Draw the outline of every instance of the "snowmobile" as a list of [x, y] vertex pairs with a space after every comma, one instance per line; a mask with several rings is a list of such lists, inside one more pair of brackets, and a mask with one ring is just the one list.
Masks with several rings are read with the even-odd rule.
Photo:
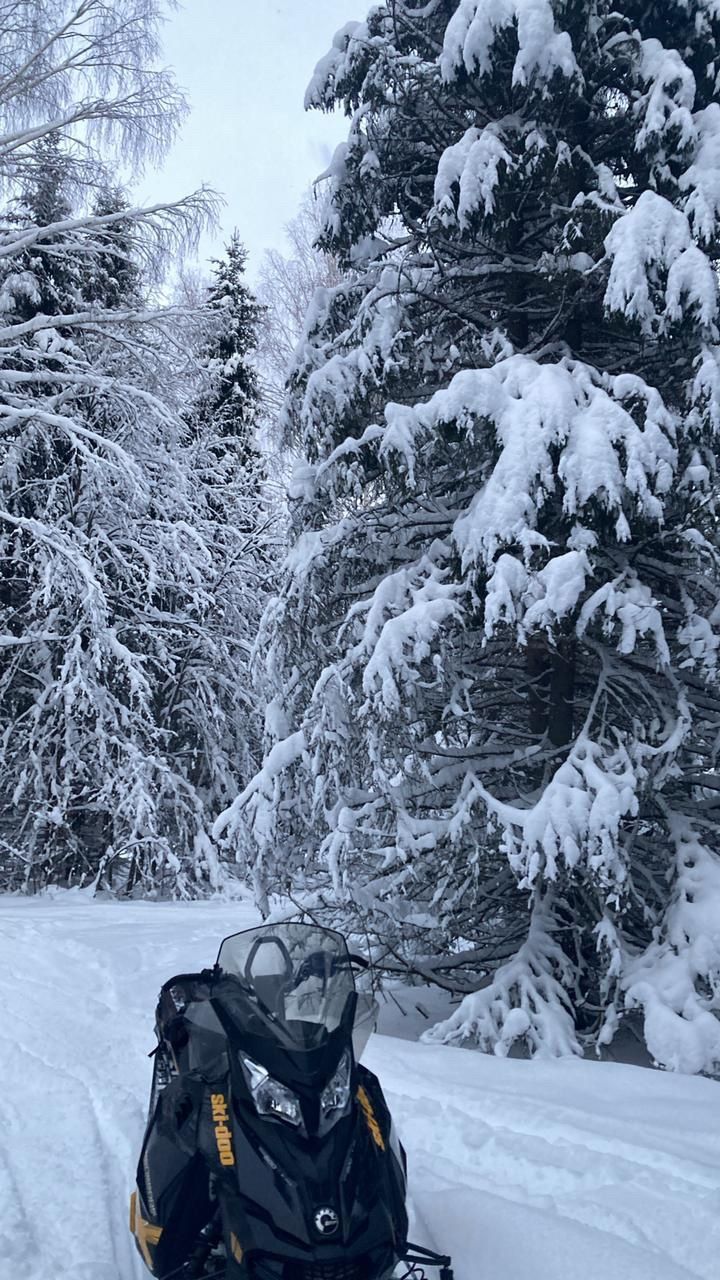
[[425, 1277], [424, 1267], [438, 1268], [440, 1280], [452, 1280], [451, 1259], [407, 1243], [406, 1161], [378, 1080], [359, 1060], [376, 1020], [377, 1007], [372, 995], [356, 991], [354, 969], [368, 962], [350, 954], [341, 934], [310, 924], [284, 923], [251, 929], [223, 940], [214, 968], [176, 976], [162, 986], [156, 1013], [156, 1039], [149, 1114], [130, 1211], [130, 1226], [146, 1266], [157, 1280], [386, 1280], [393, 1276]]

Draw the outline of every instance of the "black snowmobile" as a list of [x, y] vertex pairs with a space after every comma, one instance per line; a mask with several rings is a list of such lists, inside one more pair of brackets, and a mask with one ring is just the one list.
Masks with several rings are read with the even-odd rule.
[[156, 1018], [157, 1037], [149, 1117], [131, 1204], [131, 1228], [146, 1265], [158, 1280], [387, 1280], [394, 1275], [423, 1277], [423, 1266], [439, 1267], [440, 1280], [453, 1280], [449, 1259], [407, 1244], [406, 1157], [398, 1140], [377, 1078], [358, 1062], [375, 1022], [376, 1002], [355, 989], [353, 966], [367, 963], [350, 955], [342, 935], [311, 925], [286, 923], [253, 929], [224, 939], [214, 968], [173, 978], [161, 990]]

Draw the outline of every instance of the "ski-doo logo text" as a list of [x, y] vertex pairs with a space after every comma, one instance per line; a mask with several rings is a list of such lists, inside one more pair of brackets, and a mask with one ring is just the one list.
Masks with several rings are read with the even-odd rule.
[[234, 1166], [235, 1162], [232, 1140], [232, 1132], [229, 1126], [229, 1115], [227, 1102], [224, 1094], [212, 1094], [211, 1099], [212, 1113], [219, 1159], [223, 1166]]

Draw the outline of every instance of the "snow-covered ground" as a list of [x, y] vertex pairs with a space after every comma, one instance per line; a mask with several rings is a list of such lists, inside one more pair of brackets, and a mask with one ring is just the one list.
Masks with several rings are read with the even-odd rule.
[[[416, 1235], [454, 1255], [458, 1280], [716, 1280], [720, 1272], [720, 1087], [715, 1083], [611, 1064], [504, 1061], [377, 1035], [366, 1058], [382, 1078], [409, 1154]], [[143, 1274], [128, 1233], [127, 1210], [149, 1087], [153, 1005], [160, 983], [173, 972], [213, 962], [221, 936], [255, 922], [251, 909], [243, 905], [100, 904], [67, 894], [55, 902], [0, 899], [0, 1280], [140, 1280]]]

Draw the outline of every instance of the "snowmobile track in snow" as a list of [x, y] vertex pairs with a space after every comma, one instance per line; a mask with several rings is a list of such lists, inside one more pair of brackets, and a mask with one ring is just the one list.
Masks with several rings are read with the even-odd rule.
[[[377, 1036], [368, 1050], [367, 1063], [381, 1076], [409, 1155], [414, 1236], [454, 1255], [456, 1280], [607, 1280], [717, 1280], [720, 1254], [720, 1085], [611, 1064], [506, 1061]], [[140, 1280], [145, 1275], [128, 1236], [127, 1209], [149, 1090], [154, 1005], [160, 983], [172, 973], [213, 962], [222, 935], [253, 924], [256, 918], [247, 904], [152, 905], [91, 903], [79, 895], [63, 895], [55, 901], [0, 900], [0, 1206], [0, 1280]]]

